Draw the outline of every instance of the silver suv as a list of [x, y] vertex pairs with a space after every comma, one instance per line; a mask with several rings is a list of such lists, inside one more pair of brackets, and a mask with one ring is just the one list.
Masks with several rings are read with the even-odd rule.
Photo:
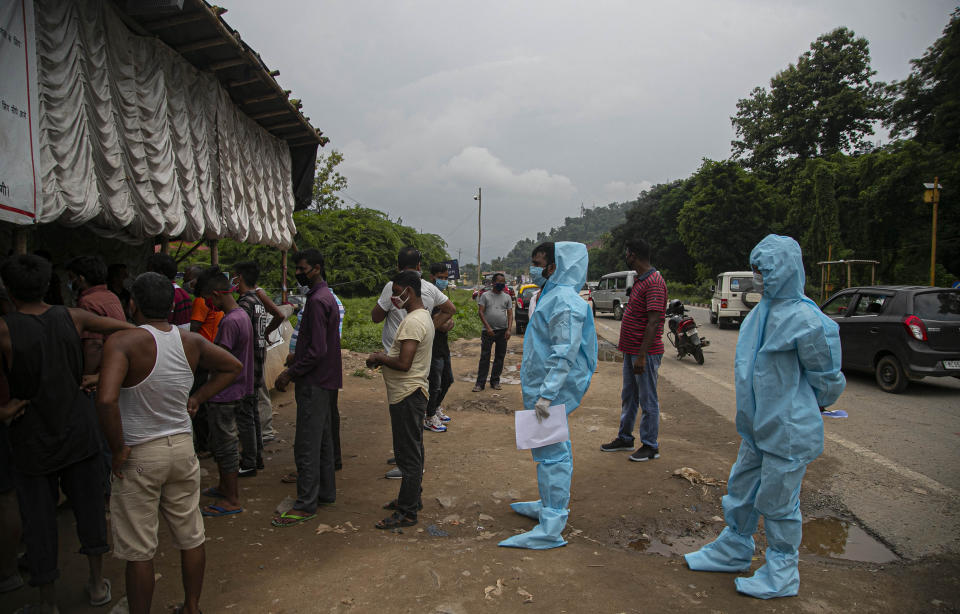
[[591, 295], [594, 307], [594, 313], [607, 312], [612, 312], [616, 320], [622, 320], [624, 310], [629, 298], [627, 292], [633, 285], [636, 274], [634, 270], [611, 273], [602, 276], [598, 285]]

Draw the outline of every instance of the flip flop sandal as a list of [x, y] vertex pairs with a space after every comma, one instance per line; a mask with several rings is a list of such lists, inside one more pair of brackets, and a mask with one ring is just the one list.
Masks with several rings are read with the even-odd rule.
[[297, 483], [298, 476], [297, 472], [291, 472], [280, 478], [281, 483], [293, 484]]
[[[242, 508], [234, 510], [229, 510], [218, 505], [209, 505], [205, 508], [201, 509], [202, 516], [209, 517], [218, 517], [237, 514], [243, 512]], [[213, 512], [207, 511], [209, 510], [213, 510]]]
[[201, 493], [204, 496], [219, 499], [226, 499], [225, 495], [220, 492], [216, 487], [209, 487], [202, 490]]
[[418, 520], [409, 518], [403, 515], [399, 512], [394, 512], [394, 514], [389, 517], [382, 520], [375, 524], [375, 528], [386, 530], [398, 528], [415, 526], [418, 522]]
[[106, 590], [104, 596], [99, 599], [93, 599], [91, 589], [89, 585], [85, 587], [89, 600], [89, 604], [92, 606], [97, 607], [105, 605], [112, 601], [111, 582], [109, 579], [105, 578], [103, 580]]
[[274, 527], [283, 528], [295, 526], [310, 520], [316, 518], [316, 514], [309, 514], [304, 516], [293, 514], [288, 511], [277, 517], [272, 520], [271, 523]]
[[[397, 511], [401, 511], [398, 506], [398, 502], [396, 498], [390, 502], [382, 506], [382, 509], [389, 510]], [[422, 501], [418, 503], [418, 511], [423, 509]]]

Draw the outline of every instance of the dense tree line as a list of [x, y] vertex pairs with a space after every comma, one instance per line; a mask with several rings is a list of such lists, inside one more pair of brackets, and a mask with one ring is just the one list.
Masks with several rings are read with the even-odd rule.
[[[889, 283], [926, 283], [929, 279], [931, 208], [922, 202], [923, 184], [938, 176], [943, 187], [938, 224], [937, 282], [944, 285], [960, 275], [960, 11], [955, 9], [941, 37], [918, 59], [912, 61], [912, 72], [903, 80], [888, 84], [873, 81], [868, 42], [844, 27], [820, 36], [799, 59], [771, 79], [768, 88], [758, 87], [737, 103], [737, 114], [731, 118], [736, 134], [730, 161], [706, 160], [690, 178], [655, 186], [631, 203], [624, 222], [607, 234], [602, 248], [591, 250], [591, 278], [621, 267], [624, 240], [641, 235], [652, 244], [655, 264], [673, 280], [688, 283], [708, 280], [720, 271], [747, 268], [750, 247], [771, 231], [792, 236], [802, 244], [809, 280], [820, 280], [819, 260], [846, 258], [879, 259], [878, 281]], [[893, 140], [881, 148], [869, 140], [880, 123], [887, 127]], [[858, 281], [869, 282], [868, 271]]]

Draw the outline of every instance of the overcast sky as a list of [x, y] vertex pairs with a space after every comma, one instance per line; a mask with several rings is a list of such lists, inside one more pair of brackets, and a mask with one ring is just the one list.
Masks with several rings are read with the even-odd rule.
[[463, 263], [477, 261], [476, 190], [483, 186], [483, 260], [505, 254], [518, 239], [561, 224], [565, 216], [578, 215], [581, 203], [588, 207], [629, 200], [650, 185], [689, 176], [704, 158], [728, 158], [736, 102], [792, 62], [821, 34], [841, 25], [868, 39], [877, 80], [904, 79], [911, 58], [919, 57], [942, 32], [956, 3], [936, 0], [893, 0], [776, 2], [767, 0], [661, 2], [581, 0], [577, 1], [390, 1], [342, 0], [310, 1], [216, 0], [229, 9], [224, 17], [271, 67], [281, 71], [278, 81], [303, 101], [303, 112], [332, 140], [325, 149], [342, 150], [349, 197], [444, 238], [454, 259], [461, 248]]

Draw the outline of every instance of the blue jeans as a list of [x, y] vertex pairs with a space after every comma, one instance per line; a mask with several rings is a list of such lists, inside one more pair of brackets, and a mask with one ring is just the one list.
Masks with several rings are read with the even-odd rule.
[[640, 442], [652, 448], [658, 448], [658, 437], [660, 409], [657, 392], [658, 372], [663, 354], [653, 355], [648, 353], [644, 372], [638, 375], [633, 373], [633, 362], [637, 355], [624, 354], [622, 396], [622, 409], [620, 422], [619, 439], [632, 445], [634, 441], [633, 431], [639, 408], [643, 410], [639, 427]]

